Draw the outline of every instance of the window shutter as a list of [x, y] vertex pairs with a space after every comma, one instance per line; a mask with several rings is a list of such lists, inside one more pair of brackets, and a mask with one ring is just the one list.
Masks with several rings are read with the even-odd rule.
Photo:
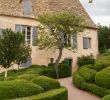
[[23, 0], [23, 14], [26, 15], [31, 15], [32, 9], [32, 4], [31, 0]]
[[77, 48], [77, 33], [76, 33], [72, 36], [72, 40], [73, 44], [72, 42], [72, 48], [78, 49]]
[[33, 26], [32, 30], [33, 28], [32, 35], [32, 44], [35, 46], [37, 46], [37, 41], [38, 35], [37, 31], [38, 31], [36, 26]]
[[21, 25], [17, 24], [15, 26], [15, 32], [21, 32]]
[[88, 43], [86, 42], [88, 42], [86, 37], [84, 37], [83, 40], [83, 49], [87, 49], [88, 47]]

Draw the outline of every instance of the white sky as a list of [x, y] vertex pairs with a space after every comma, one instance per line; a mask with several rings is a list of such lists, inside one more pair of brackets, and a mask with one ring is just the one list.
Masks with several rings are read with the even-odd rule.
[[100, 23], [102, 25], [107, 25], [107, 27], [110, 23], [110, 0], [93, 0], [93, 3], [89, 3], [88, 1], [90, 0], [80, 0], [82, 4], [86, 10], [89, 14], [90, 16], [96, 24]]

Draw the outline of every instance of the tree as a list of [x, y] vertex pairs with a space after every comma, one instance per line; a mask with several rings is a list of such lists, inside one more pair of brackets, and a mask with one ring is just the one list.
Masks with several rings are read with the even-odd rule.
[[102, 53], [106, 52], [107, 49], [110, 49], [110, 43], [109, 45], [110, 41], [110, 28], [106, 26], [103, 26], [99, 25], [98, 32], [98, 37], [99, 45], [99, 49], [100, 53]]
[[46, 14], [39, 16], [38, 15], [38, 20], [42, 25], [39, 26], [39, 30], [40, 30], [39, 36], [38, 45], [40, 49], [44, 49], [55, 48], [59, 50], [59, 54], [57, 60], [56, 58], [55, 66], [54, 66], [57, 76], [58, 79], [59, 77], [58, 71], [58, 67], [61, 57], [62, 57], [63, 49], [66, 48], [71, 47], [70, 40], [71, 42], [71, 37], [74, 36], [75, 33], [83, 31], [84, 27], [84, 20], [79, 16], [75, 14], [67, 12], [62, 12], [64, 13], [52, 14]]
[[15, 62], [15, 61], [19, 60], [17, 58], [19, 53], [22, 52], [21, 46], [22, 48], [23, 44], [25, 47], [24, 36], [22, 33], [18, 33], [17, 31], [17, 33], [12, 31], [11, 29], [7, 29], [3, 31], [2, 30], [2, 35], [0, 37], [0, 65], [6, 69], [5, 72], [5, 77], [7, 77], [7, 69], [12, 66]]

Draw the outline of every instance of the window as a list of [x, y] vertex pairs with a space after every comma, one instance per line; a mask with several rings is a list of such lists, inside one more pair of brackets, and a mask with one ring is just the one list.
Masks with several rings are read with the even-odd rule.
[[83, 37], [83, 49], [87, 49], [91, 48], [91, 38], [85, 37]]
[[50, 63], [54, 63], [54, 58], [50, 58]]
[[23, 32], [21, 33], [25, 34], [25, 40], [27, 44], [33, 44], [35, 47], [37, 43], [37, 36], [38, 38], [37, 33], [37, 27], [36, 26], [32, 26], [22, 25], [16, 24], [15, 27], [15, 31], [18, 32]]
[[73, 34], [72, 38], [72, 42], [71, 45], [72, 43], [72, 48], [78, 49], [77, 48], [77, 33], [76, 33], [74, 34]]
[[5, 30], [0, 28], [0, 35], [2, 35], [2, 31]]
[[31, 0], [25, 0], [21, 1], [23, 2], [23, 14], [26, 15], [31, 15], [32, 11], [32, 4]]

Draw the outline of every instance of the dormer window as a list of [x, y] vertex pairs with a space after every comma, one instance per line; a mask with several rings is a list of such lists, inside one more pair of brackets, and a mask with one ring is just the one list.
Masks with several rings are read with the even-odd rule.
[[32, 4], [31, 0], [22, 0], [23, 6], [23, 14], [26, 15], [31, 15], [32, 13]]

